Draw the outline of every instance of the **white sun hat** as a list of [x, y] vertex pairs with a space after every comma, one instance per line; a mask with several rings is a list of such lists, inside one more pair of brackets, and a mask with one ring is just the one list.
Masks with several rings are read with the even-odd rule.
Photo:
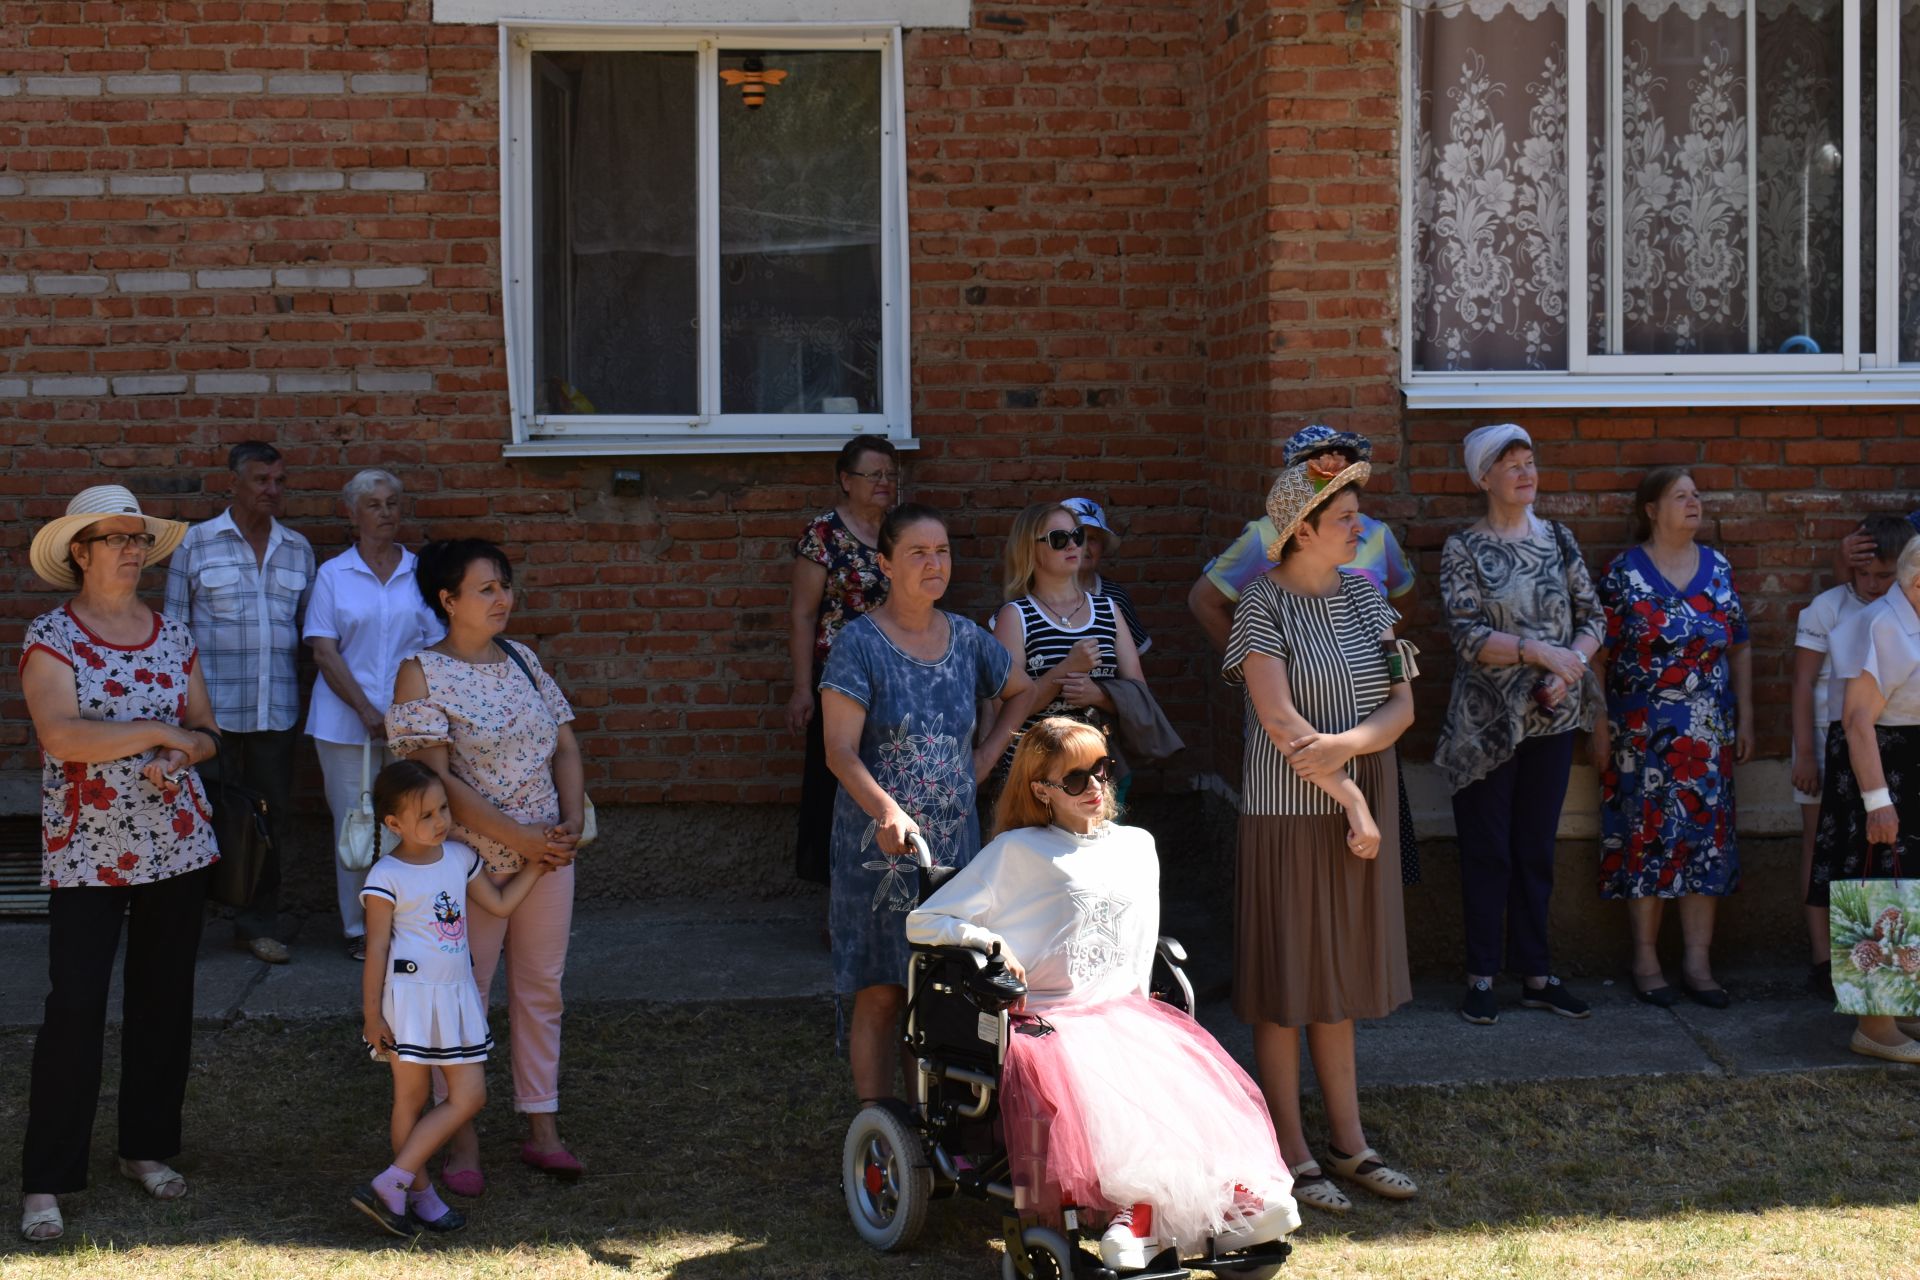
[[79, 585], [69, 561], [69, 544], [88, 526], [105, 519], [127, 516], [140, 518], [156, 542], [147, 552], [143, 568], [166, 560], [178, 547], [188, 530], [187, 523], [150, 516], [143, 512], [136, 497], [121, 485], [101, 485], [87, 488], [70, 501], [65, 514], [49, 522], [36, 533], [31, 543], [29, 557], [31, 568], [44, 581], [57, 588], [72, 589]]

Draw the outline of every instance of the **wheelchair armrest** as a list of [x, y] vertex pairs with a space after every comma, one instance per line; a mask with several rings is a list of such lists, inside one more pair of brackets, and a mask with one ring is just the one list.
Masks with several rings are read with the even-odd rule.
[[971, 963], [976, 971], [985, 969], [988, 957], [985, 953], [970, 947], [951, 945], [936, 945], [912, 944], [910, 949], [913, 953]]
[[1162, 935], [1157, 939], [1156, 954], [1170, 965], [1183, 965], [1188, 961], [1188, 956], [1182, 944], [1170, 935]]

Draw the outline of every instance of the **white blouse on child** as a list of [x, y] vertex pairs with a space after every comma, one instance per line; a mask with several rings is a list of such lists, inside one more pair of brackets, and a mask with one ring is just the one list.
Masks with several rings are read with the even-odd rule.
[[1022, 828], [1000, 835], [906, 919], [908, 941], [923, 945], [961, 945], [987, 951], [995, 941], [1026, 970], [1029, 1009], [1042, 1013], [1050, 1006], [1095, 1004], [1148, 990], [1159, 925], [1159, 868], [1152, 836], [1144, 829], [1106, 824], [1084, 837], [1055, 826]]
[[463, 844], [449, 840], [443, 844], [441, 857], [433, 863], [415, 864], [387, 855], [378, 859], [369, 871], [361, 896], [378, 895], [394, 903], [390, 959], [412, 962], [414, 969], [392, 971], [387, 981], [431, 984], [472, 983], [472, 964], [468, 951], [466, 885], [485, 866], [478, 854]]

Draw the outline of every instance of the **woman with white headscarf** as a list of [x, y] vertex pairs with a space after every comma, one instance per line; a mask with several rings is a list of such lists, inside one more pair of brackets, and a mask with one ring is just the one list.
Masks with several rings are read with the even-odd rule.
[[1492, 1024], [1499, 1014], [1492, 981], [1503, 971], [1523, 979], [1522, 1006], [1583, 1019], [1590, 1011], [1551, 974], [1547, 933], [1557, 826], [1572, 761], [1574, 731], [1592, 728], [1599, 694], [1586, 665], [1605, 637], [1605, 614], [1571, 531], [1532, 513], [1538, 480], [1532, 440], [1517, 424], [1479, 427], [1465, 439], [1466, 470], [1487, 497], [1487, 515], [1445, 542], [1440, 585], [1458, 665], [1435, 759], [1451, 785], [1460, 851], [1467, 989], [1459, 1012], [1471, 1024]]

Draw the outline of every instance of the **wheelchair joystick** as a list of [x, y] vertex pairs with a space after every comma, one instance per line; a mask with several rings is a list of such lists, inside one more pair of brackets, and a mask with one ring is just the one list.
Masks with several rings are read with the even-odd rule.
[[997, 1010], [1011, 1007], [1027, 995], [1027, 985], [1008, 969], [999, 942], [994, 942], [982, 967], [968, 979], [968, 983], [973, 995], [983, 1006]]

